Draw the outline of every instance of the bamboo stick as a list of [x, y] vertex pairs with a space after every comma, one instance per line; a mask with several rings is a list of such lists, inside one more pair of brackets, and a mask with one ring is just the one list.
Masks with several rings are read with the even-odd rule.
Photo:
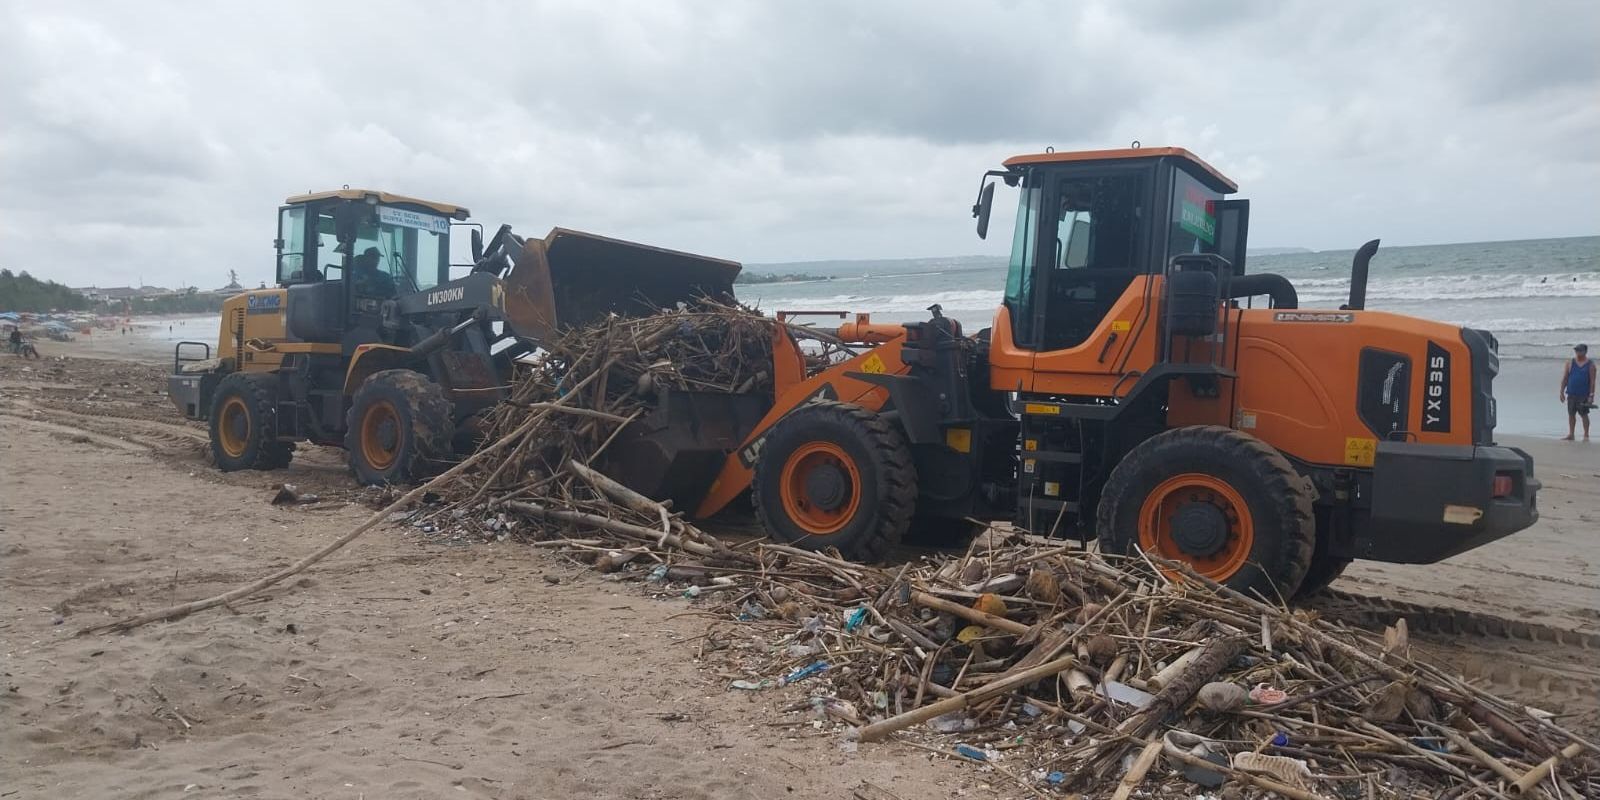
[[1010, 620], [1006, 618], [990, 614], [919, 591], [913, 591], [911, 595], [913, 603], [952, 614], [983, 626], [1019, 635], [1027, 633], [1030, 626]]
[[863, 742], [878, 741], [890, 734], [947, 713], [969, 707], [976, 703], [1022, 687], [1041, 679], [1055, 675], [1073, 666], [1076, 662], [1075, 657], [1067, 656], [1019, 673], [1000, 678], [977, 688], [861, 728], [857, 737]]

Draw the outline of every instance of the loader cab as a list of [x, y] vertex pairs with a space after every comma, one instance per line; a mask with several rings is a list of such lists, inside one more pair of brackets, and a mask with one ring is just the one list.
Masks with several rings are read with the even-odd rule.
[[[277, 282], [289, 292], [288, 334], [293, 339], [304, 341], [376, 340], [383, 301], [431, 288], [448, 280], [451, 220], [465, 220], [469, 212], [465, 208], [364, 189], [344, 189], [289, 197], [280, 209], [277, 240]], [[345, 335], [352, 331], [365, 331], [352, 337]]]
[[343, 280], [346, 272], [377, 255], [373, 268], [384, 277], [379, 282], [385, 286], [391, 283], [407, 292], [429, 288], [448, 279], [450, 221], [467, 219], [466, 208], [369, 190], [345, 189], [290, 197], [280, 210], [279, 231], [276, 241], [279, 286]]
[[[1210, 252], [1230, 261], [1233, 275], [1243, 271], [1247, 201], [1224, 200], [1237, 185], [1180, 147], [1034, 154], [1014, 157], [1004, 162], [1005, 170], [991, 173], [1020, 191], [1004, 298], [1014, 344], [1035, 351], [1067, 350], [1085, 345], [1132, 286], [1150, 287], [1141, 277], [1162, 275], [1176, 255]], [[987, 209], [982, 206], [992, 194], [985, 189], [975, 210], [986, 229]]]

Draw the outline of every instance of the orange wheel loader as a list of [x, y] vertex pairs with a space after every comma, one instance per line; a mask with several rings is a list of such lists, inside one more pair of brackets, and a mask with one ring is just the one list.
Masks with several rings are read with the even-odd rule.
[[709, 411], [689, 400], [664, 403], [612, 460], [637, 487], [707, 516], [748, 491], [769, 535], [799, 546], [874, 560], [907, 536], [950, 540], [1002, 519], [1039, 534], [1097, 540], [1108, 553], [1146, 552], [1184, 562], [1216, 581], [1278, 600], [1326, 587], [1352, 559], [1431, 564], [1532, 525], [1539, 483], [1526, 453], [1494, 444], [1497, 342], [1490, 333], [1365, 308], [1366, 269], [1377, 241], [1357, 252], [1349, 304], [1330, 309], [1302, 309], [1290, 280], [1245, 269], [1249, 201], [1229, 198], [1237, 185], [1191, 153], [1176, 147], [1018, 155], [984, 176], [973, 212], [984, 236], [997, 180], [1020, 193], [1004, 298], [991, 327], [969, 337], [935, 306], [929, 321], [889, 326], [859, 314], [824, 335], [856, 345], [853, 357], [808, 376], [790, 324], [774, 325], [775, 392], [746, 406]]

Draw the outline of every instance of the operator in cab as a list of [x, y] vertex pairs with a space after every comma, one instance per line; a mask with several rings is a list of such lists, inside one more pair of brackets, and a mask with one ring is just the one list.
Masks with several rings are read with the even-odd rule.
[[360, 296], [389, 298], [395, 296], [396, 289], [393, 277], [379, 269], [380, 253], [376, 247], [368, 247], [362, 253], [352, 260], [351, 278], [353, 291]]

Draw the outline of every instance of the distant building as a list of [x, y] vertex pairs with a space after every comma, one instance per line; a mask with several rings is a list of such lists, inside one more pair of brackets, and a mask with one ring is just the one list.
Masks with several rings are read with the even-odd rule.
[[126, 300], [141, 296], [142, 292], [139, 288], [125, 287], [86, 287], [74, 289], [81, 295], [93, 302], [98, 303]]

